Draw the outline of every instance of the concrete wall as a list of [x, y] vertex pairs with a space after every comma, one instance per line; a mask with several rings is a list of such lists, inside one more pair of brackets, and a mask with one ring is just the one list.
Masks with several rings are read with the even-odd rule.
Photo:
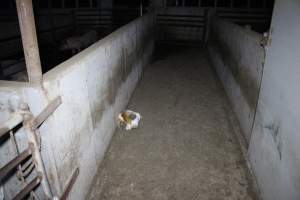
[[266, 55], [265, 66], [257, 114], [251, 140], [249, 153], [251, 162], [259, 184], [261, 191], [264, 200], [300, 200], [300, 133], [300, 108], [299, 104], [300, 100], [299, 90], [300, 80], [300, 28], [299, 24], [300, 16], [300, 1], [290, 0], [276, 0], [271, 26], [271, 37]]
[[262, 36], [257, 33], [227, 21], [216, 18], [213, 18], [211, 26], [210, 39], [208, 48], [212, 63], [215, 68], [218, 75], [232, 104], [234, 110], [239, 120], [242, 129], [248, 142], [249, 142], [251, 134], [254, 116], [255, 114], [263, 67], [264, 57], [264, 49], [260, 44]]
[[[84, 199], [88, 192], [89, 187], [106, 150], [116, 126], [116, 118], [119, 112], [125, 108], [138, 81], [141, 76], [143, 69], [151, 60], [154, 47], [154, 20], [153, 15], [147, 14], [119, 29], [80, 53], [46, 73], [43, 78], [43, 87], [31, 86], [26, 86], [17, 96], [29, 104], [31, 111], [36, 115], [53, 99], [57, 96], [61, 96], [62, 100], [62, 104], [44, 124], [40, 127], [39, 131], [41, 136], [42, 153], [48, 174], [53, 193], [59, 195], [62, 191], [76, 166], [80, 168], [80, 173], [72, 190], [70, 195], [70, 199]], [[10, 92], [13, 91], [15, 87], [11, 81]]]
[[[275, 3], [270, 31], [270, 37], [266, 48], [265, 61], [263, 69], [261, 63], [263, 56], [257, 41], [250, 38], [256, 38], [246, 33], [242, 35], [237, 33], [241, 29], [227, 23], [218, 23], [217, 27], [213, 26], [219, 38], [216, 43], [220, 47], [209, 46], [210, 54], [214, 65], [222, 81], [239, 119], [243, 130], [250, 140], [248, 152], [250, 162], [260, 190], [261, 194], [263, 200], [300, 200], [300, 156], [299, 152], [300, 148], [300, 108], [299, 104], [300, 100], [300, 96], [298, 93], [300, 81], [300, 44], [299, 40], [300, 30], [299, 24], [300, 14], [300, 2], [291, 0], [278, 0]], [[244, 57], [248, 58], [245, 63], [238, 66], [248, 69], [244, 71], [238, 70], [238, 78], [236, 78], [231, 68], [233, 65], [232, 57], [241, 63]], [[254, 109], [251, 102], [258, 102], [252, 133], [249, 126], [253, 120]], [[254, 101], [257, 97], [258, 85], [262, 69], [263, 73], [258, 101]], [[253, 70], [249, 70], [247, 66], [252, 66]], [[244, 38], [249, 38], [248, 42], [245, 42]], [[247, 94], [247, 88], [252, 90]], [[250, 87], [246, 87], [248, 82]]]

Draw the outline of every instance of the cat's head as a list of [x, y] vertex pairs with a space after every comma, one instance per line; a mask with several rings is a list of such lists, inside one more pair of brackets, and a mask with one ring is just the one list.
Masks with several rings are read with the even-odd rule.
[[122, 129], [126, 129], [127, 123], [124, 118], [121, 112], [118, 116], [117, 122], [118, 128]]

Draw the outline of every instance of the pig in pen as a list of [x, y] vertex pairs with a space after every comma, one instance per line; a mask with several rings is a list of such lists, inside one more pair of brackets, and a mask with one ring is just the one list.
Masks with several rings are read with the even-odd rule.
[[82, 35], [80, 36], [73, 36], [65, 39], [62, 43], [59, 48], [60, 51], [66, 51], [70, 50], [71, 51], [73, 55], [80, 52], [81, 51], [97, 41], [98, 39], [98, 34], [95, 30], [91, 30], [86, 32]]

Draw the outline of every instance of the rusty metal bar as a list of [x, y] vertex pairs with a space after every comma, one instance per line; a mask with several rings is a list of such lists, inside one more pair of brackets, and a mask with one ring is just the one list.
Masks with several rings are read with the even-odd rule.
[[1, 180], [12, 170], [18, 166], [18, 165], [32, 154], [32, 151], [30, 147], [29, 148], [25, 150], [18, 156], [12, 160], [3, 167], [0, 170], [0, 180]]
[[31, 161], [33, 160], [29, 161], [27, 165], [26, 166], [22, 166], [22, 174], [24, 177], [28, 177], [31, 172], [32, 172], [35, 167], [34, 163]]
[[24, 188], [12, 199], [15, 200], [21, 200], [25, 198], [23, 197], [26, 197], [33, 189], [34, 191], [34, 188], [38, 186], [42, 180], [42, 175], [41, 177], [40, 175], [35, 178]]
[[[19, 156], [20, 154], [19, 148], [18, 148], [17, 144], [13, 131], [10, 131], [9, 134], [10, 134], [10, 138], [12, 145], [14, 148], [14, 149], [16, 156]], [[21, 179], [22, 184], [24, 185], [26, 181], [25, 180], [24, 176], [22, 174], [22, 167], [20, 163], [18, 166], [17, 178], [18, 177], [20, 181]]]
[[[17, 175], [18, 179], [22, 182], [23, 187], [25, 187], [27, 184], [27, 182], [25, 178], [24, 174], [22, 170], [22, 166], [20, 163], [17, 167], [18, 171], [17, 170]], [[15, 152], [17, 155], [18, 156], [20, 154], [18, 146], [14, 135], [13, 131], [10, 131], [10, 137], [12, 144], [14, 147]], [[30, 193], [31, 197], [32, 197], [36, 196], [34, 192], [33, 191]]]
[[33, 124], [33, 129], [37, 129], [49, 116], [53, 113], [62, 102], [61, 97], [59, 96], [57, 97], [48, 104], [38, 116], [34, 119]]
[[76, 180], [79, 174], [79, 168], [76, 168], [72, 175], [70, 180], [67, 185], [60, 199], [61, 200], [66, 200]]
[[15, 113], [13, 114], [12, 114], [8, 120], [0, 125], [0, 138], [4, 135], [8, 133], [9, 133], [9, 131], [15, 127], [23, 121], [23, 119], [22, 115], [18, 114], [19, 113]]
[[42, 71], [40, 58], [37, 38], [36, 31], [34, 16], [32, 2], [32, 0], [16, 0], [16, 4], [17, 8], [19, 24], [21, 32], [21, 35], [24, 53], [26, 63], [27, 73], [29, 78], [29, 82], [37, 84], [41, 84], [42, 82]]

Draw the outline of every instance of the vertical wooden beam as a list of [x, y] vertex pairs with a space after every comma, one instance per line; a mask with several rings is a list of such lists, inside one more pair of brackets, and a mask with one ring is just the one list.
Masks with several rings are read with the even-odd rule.
[[34, 16], [32, 2], [32, 0], [16, 0], [16, 4], [17, 8], [19, 24], [21, 32], [21, 35], [24, 53], [26, 64], [27, 71], [29, 79], [29, 82], [37, 84], [41, 84], [42, 82], [42, 71], [40, 58], [37, 38], [36, 31]]
[[31, 149], [32, 159], [34, 163], [37, 173], [42, 176], [41, 183], [44, 193], [46, 198], [43, 199], [51, 200], [53, 197], [52, 193], [47, 176], [46, 170], [41, 156], [40, 147], [35, 130], [33, 126], [33, 115], [29, 112], [28, 105], [24, 104], [23, 104], [21, 108], [24, 112], [23, 119], [24, 117], [23, 126], [25, 133], [26, 131], [28, 141], [28, 145]]

